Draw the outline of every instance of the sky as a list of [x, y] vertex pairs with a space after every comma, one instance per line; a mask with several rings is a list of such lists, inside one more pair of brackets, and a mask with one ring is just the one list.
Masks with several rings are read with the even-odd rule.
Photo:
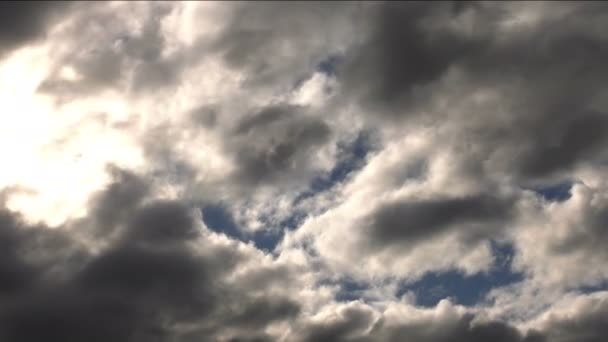
[[260, 2], [2, 2], [0, 8], [0, 153], [4, 161], [0, 169], [0, 342], [373, 342], [602, 342], [608, 339], [608, 149], [608, 4], [601, 2]]

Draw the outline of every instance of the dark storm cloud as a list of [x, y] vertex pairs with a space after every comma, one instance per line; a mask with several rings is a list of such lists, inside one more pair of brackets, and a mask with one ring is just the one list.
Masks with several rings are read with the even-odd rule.
[[[263, 329], [271, 322], [291, 319], [299, 314], [300, 305], [291, 299], [264, 293], [250, 294], [245, 283], [238, 289], [226, 285], [224, 279], [245, 261], [244, 256], [231, 247], [208, 244], [199, 252], [192, 244], [201, 234], [189, 207], [182, 203], [171, 201], [141, 203], [143, 180], [125, 172], [115, 172], [116, 181], [99, 197], [92, 220], [85, 219], [76, 228], [92, 224], [115, 224], [117, 232], [112, 238], [99, 234], [94, 238], [96, 243], [105, 242], [108, 246], [95, 253], [89, 251], [79, 242], [86, 234], [64, 227], [53, 229], [25, 224], [15, 213], [4, 210], [0, 213], [0, 295], [3, 303], [0, 309], [0, 339], [4, 341], [47, 341], [51, 342], [90, 341], [163, 341], [216, 340], [232, 331], [243, 336], [244, 332]], [[193, 324], [197, 327], [195, 332], [178, 328], [184, 324]]]
[[498, 223], [507, 221], [512, 213], [514, 202], [507, 199], [503, 199], [493, 196], [481, 194], [467, 197], [443, 198], [417, 201], [413, 200], [399, 201], [382, 206], [369, 215], [362, 223], [372, 243], [376, 243], [382, 246], [397, 244], [401, 246], [405, 243], [412, 245], [416, 243], [450, 231], [455, 231], [471, 237], [478, 235], [491, 235], [493, 231], [492, 227]]
[[60, 15], [72, 6], [71, 2], [63, 1], [4, 1], [0, 6], [0, 59], [6, 53], [25, 44], [32, 42], [40, 38], [44, 38], [47, 31]]
[[232, 138], [228, 139], [228, 149], [233, 150], [237, 163], [240, 167], [239, 177], [251, 184], [259, 184], [274, 181], [291, 173], [297, 173], [308, 168], [308, 165], [314, 156], [313, 152], [329, 141], [331, 134], [329, 126], [321, 119], [308, 115], [305, 108], [283, 104], [266, 107], [251, 115], [247, 116], [236, 124]]

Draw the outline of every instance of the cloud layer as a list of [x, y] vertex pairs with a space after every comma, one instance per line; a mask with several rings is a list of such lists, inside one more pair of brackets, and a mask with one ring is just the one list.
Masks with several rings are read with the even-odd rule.
[[[8, 3], [0, 5], [0, 96], [5, 114], [0, 133], [0, 150], [6, 159], [0, 175], [0, 341], [413, 341], [604, 342], [608, 308], [607, 191], [606, 172], [608, 120], [606, 56], [608, 6], [598, 2], [466, 2], [288, 2], [282, 3], [208, 2]], [[472, 304], [444, 286], [456, 275], [480, 300]], [[429, 292], [439, 297], [436, 305], [427, 306]], [[491, 278], [489, 291], [476, 281]], [[428, 291], [412, 291], [414, 285], [428, 287]]]

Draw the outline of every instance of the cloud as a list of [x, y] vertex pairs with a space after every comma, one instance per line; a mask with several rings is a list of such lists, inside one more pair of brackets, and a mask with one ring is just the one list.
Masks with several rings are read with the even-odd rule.
[[[310, 70], [327, 57], [328, 51], [340, 51], [353, 36], [347, 31], [354, 26], [350, 16], [357, 10], [357, 4], [339, 3], [313, 2], [275, 5], [264, 4], [256, 5], [243, 3], [236, 6], [229, 17], [229, 22], [221, 32], [215, 44], [215, 48], [229, 67], [244, 71], [246, 76], [245, 83], [248, 87], [263, 87], [268, 85], [289, 87], [310, 72]], [[272, 54], [272, 60], [267, 58]]]
[[549, 341], [561, 342], [578, 341], [592, 342], [605, 340], [607, 336], [603, 327], [606, 323], [606, 311], [608, 308], [605, 292], [596, 295], [577, 298], [572, 301], [567, 309], [559, 309], [547, 316], [544, 324], [549, 336]]
[[[591, 105], [602, 91], [599, 85], [605, 77], [598, 63], [605, 52], [602, 48], [605, 37], [593, 29], [593, 24], [602, 20], [602, 12], [592, 4], [577, 6], [564, 4], [535, 19], [534, 25], [508, 26], [514, 17], [534, 16], [537, 9], [521, 8], [513, 4], [464, 6], [456, 11], [449, 3], [409, 3], [372, 6], [370, 26], [363, 34], [363, 43], [352, 45], [339, 69], [345, 101], [359, 101], [373, 119], [385, 117], [416, 119], [420, 122], [446, 127], [456, 135], [458, 142], [474, 136], [473, 143], [485, 150], [481, 160], [471, 160], [474, 164], [484, 160], [489, 171], [509, 172], [527, 181], [535, 181], [571, 170], [581, 163], [595, 162], [604, 157], [600, 149], [606, 117], [604, 108], [595, 108]], [[471, 94], [483, 88], [499, 93], [489, 109], [483, 108], [481, 113], [470, 113], [467, 119], [461, 118], [454, 107], [437, 109], [433, 104], [439, 101], [445, 102], [459, 88], [466, 89], [465, 93]], [[583, 21], [573, 20], [561, 26], [563, 16], [594, 12]], [[493, 24], [488, 23], [489, 18], [497, 18]], [[569, 79], [566, 84], [558, 79]]]
[[438, 3], [428, 4], [416, 2], [408, 3], [382, 3], [369, 9], [371, 16], [370, 27], [365, 27], [364, 38], [361, 44], [353, 46], [347, 54], [346, 60], [338, 69], [347, 92], [353, 92], [373, 108], [398, 107], [408, 101], [412, 102], [415, 95], [414, 88], [426, 85], [441, 78], [452, 65], [478, 50], [482, 42], [474, 38], [464, 37], [444, 26], [443, 20], [452, 20], [460, 11], [453, 12], [453, 5], [449, 3]]
[[415, 201], [406, 201], [387, 204], [377, 209], [364, 223], [370, 230], [369, 239], [384, 245], [394, 243], [402, 244], [407, 243], [415, 244], [420, 241], [438, 235], [447, 230], [454, 224], [471, 225], [479, 224], [486, 225], [507, 220], [513, 203], [484, 195], [459, 198], [450, 198]]
[[[606, 95], [606, 5], [598, 3], [462, 2], [255, 3], [169, 2], [53, 3], [10, 3], [1, 7], [4, 29], [0, 32], [0, 99], [6, 111], [0, 130], [0, 151], [6, 160], [0, 174], [0, 313], [0, 339], [10, 341], [251, 341], [452, 341], [559, 342], [604, 340], [605, 286], [608, 277], [605, 222], [607, 218], [605, 150], [608, 123]], [[436, 274], [436, 306], [422, 307], [405, 288], [423, 281]], [[441, 282], [455, 274], [473, 286], [467, 307], [450, 303], [455, 294]], [[513, 247], [512, 262], [502, 266], [497, 245]], [[489, 279], [485, 287], [475, 279]]]
[[[142, 204], [130, 190], [145, 181], [134, 175], [118, 172], [115, 180], [101, 196], [95, 206], [100, 220], [83, 220], [78, 226], [95, 225], [109, 227], [117, 225], [118, 233], [92, 236], [68, 226], [52, 229], [42, 226], [31, 226], [21, 221], [18, 215], [4, 209], [2, 215], [1, 236], [3, 260], [0, 270], [3, 281], [1, 294], [6, 301], [0, 312], [0, 336], [7, 340], [34, 341], [42, 338], [54, 341], [105, 340], [126, 341], [152, 338], [163, 342], [177, 338], [183, 341], [186, 335], [220, 338], [232, 331], [262, 330], [270, 324], [295, 317], [299, 314], [300, 306], [295, 300], [279, 293], [257, 293], [231, 287], [228, 277], [234, 277], [258, 252], [240, 248], [236, 242], [220, 243], [185, 203], [153, 200]], [[126, 213], [108, 207], [121, 201], [131, 206]], [[85, 247], [91, 243], [100, 246], [96, 251]], [[188, 329], [193, 323], [196, 329]], [[109, 212], [116, 215], [110, 219]], [[282, 272], [280, 267], [273, 272]]]
[[492, 340], [508, 342], [523, 341], [546, 341], [541, 333], [533, 331], [523, 334], [516, 328], [506, 323], [498, 321], [479, 321], [474, 313], [464, 311], [459, 307], [455, 307], [447, 301], [442, 301], [436, 309], [426, 310], [415, 309], [403, 304], [397, 304], [390, 309], [380, 313], [364, 305], [353, 304], [336, 309], [335, 314], [324, 322], [308, 325], [300, 340], [305, 341], [399, 341], [404, 339], [429, 342], [454, 341], [483, 341]]
[[[598, 63], [605, 37], [593, 28], [604, 16], [599, 6], [566, 4], [542, 14], [546, 6], [532, 7], [511, 4], [466, 6], [457, 10], [447, 4], [412, 3], [404, 5], [380, 4], [366, 8], [373, 17], [363, 29], [360, 44], [351, 45], [338, 69], [342, 100], [361, 103], [360, 116], [368, 114], [382, 135], [383, 148], [361, 171], [344, 192], [341, 203], [319, 217], [310, 218], [293, 237], [304, 245], [310, 245], [331, 265], [337, 269], [372, 275], [420, 274], [427, 264], [433, 269], [458, 266], [473, 272], [486, 269], [491, 262], [482, 244], [468, 244], [477, 237], [501, 239], [512, 232], [495, 227], [515, 227], [526, 216], [543, 209], [518, 191], [533, 184], [550, 184], [576, 175], [586, 168], [600, 168], [605, 158], [602, 141], [605, 125], [605, 106], [599, 105], [602, 88], [596, 81], [604, 79], [603, 68]], [[542, 236], [518, 230], [527, 239], [524, 255], [540, 255], [535, 243], [552, 240], [549, 227], [560, 224], [552, 221]], [[564, 260], [574, 255], [603, 260], [589, 246], [568, 240], [558, 244], [580, 247], [580, 253], [564, 254]], [[567, 14], [595, 12], [584, 21], [577, 20], [559, 26]], [[386, 244], [397, 246], [386, 253], [372, 252], [366, 247], [375, 240], [381, 252]], [[441, 250], [446, 259], [433, 255]], [[351, 267], [349, 260], [357, 260], [357, 266]], [[538, 213], [540, 222], [548, 218]], [[487, 28], [477, 31], [466, 27]], [[605, 277], [596, 273], [595, 280]], [[589, 65], [597, 65], [592, 73]]]
[[73, 4], [63, 1], [49, 2], [36, 1], [32, 2], [8, 1], [2, 5], [2, 15], [0, 19], [2, 23], [0, 30], [0, 54], [3, 55], [26, 44], [34, 42], [39, 39], [44, 38], [46, 33], [50, 28]]
[[[516, 265], [522, 269], [528, 270], [537, 282], [550, 285], [555, 287], [575, 289], [582, 286], [591, 286], [602, 283], [608, 271], [604, 266], [607, 255], [602, 247], [607, 238], [603, 226], [605, 212], [604, 185], [600, 184], [595, 185], [582, 183], [574, 184], [571, 190], [572, 195], [568, 200], [561, 202], [548, 202], [531, 204], [528, 213], [518, 229], [514, 238], [521, 250], [515, 260]], [[583, 263], [587, 267], [580, 267]]]
[[[55, 34], [55, 39], [62, 39], [69, 49], [54, 51], [54, 67], [49, 75], [39, 86], [39, 91], [72, 100], [75, 96], [86, 96], [96, 92], [126, 87], [129, 93], [136, 95], [146, 90], [154, 90], [175, 83], [182, 69], [182, 60], [176, 56], [164, 57], [168, 42], [164, 38], [160, 27], [164, 18], [168, 16], [174, 8], [165, 4], [118, 4], [112, 7], [104, 6], [93, 6], [65, 18], [62, 29]], [[132, 26], [133, 13], [137, 19], [143, 21], [139, 30]], [[72, 75], [66, 75], [65, 70], [70, 70]], [[99, 30], [100, 26], [108, 29]]]
[[290, 175], [292, 177], [305, 172], [307, 168], [314, 167], [314, 151], [321, 147], [329, 140], [331, 132], [329, 126], [319, 118], [307, 117], [301, 108], [287, 105], [266, 107], [259, 112], [245, 118], [238, 123], [233, 136], [230, 142], [237, 142], [238, 146], [234, 146], [237, 163], [240, 167], [237, 178], [254, 183], [271, 181], [278, 183], [275, 179], [281, 176]]

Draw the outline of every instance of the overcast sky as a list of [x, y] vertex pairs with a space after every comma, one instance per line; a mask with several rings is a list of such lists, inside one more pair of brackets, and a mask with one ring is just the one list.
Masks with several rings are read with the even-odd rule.
[[596, 2], [135, 2], [3, 2], [0, 6], [0, 224], [0, 342], [161, 342], [252, 341], [559, 342], [608, 342], [608, 74], [608, 3]]

